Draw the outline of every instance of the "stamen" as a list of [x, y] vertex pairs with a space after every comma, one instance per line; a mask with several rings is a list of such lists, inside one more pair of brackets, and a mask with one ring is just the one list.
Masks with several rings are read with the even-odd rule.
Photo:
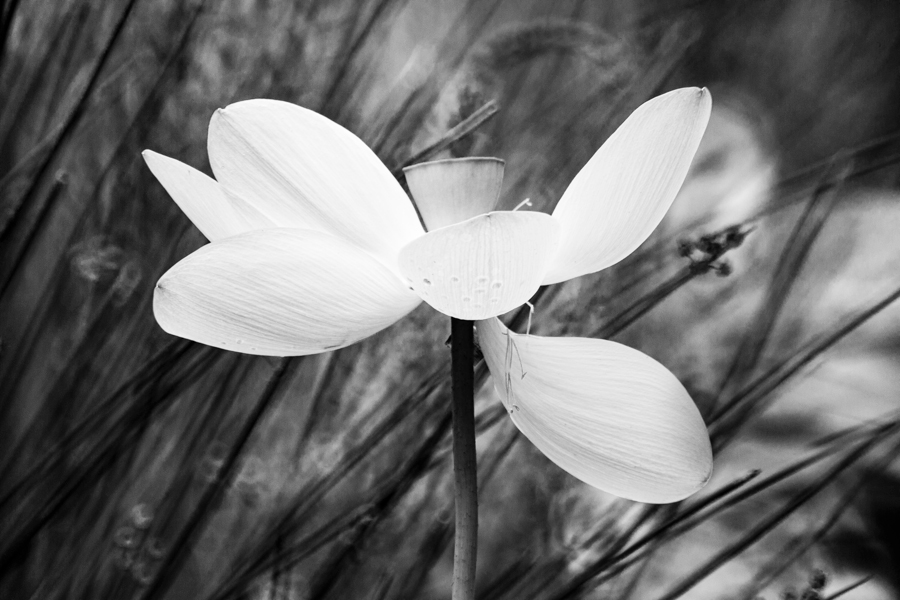
[[526, 198], [526, 199], [519, 203], [513, 210], [513, 212], [518, 210], [522, 207], [525, 206], [532, 207], [533, 205], [529, 198]]
[[532, 319], [535, 309], [532, 303], [526, 301], [525, 303], [529, 308], [529, 313], [526, 330], [526, 336], [530, 335], [530, 330]]
[[511, 376], [512, 360], [513, 356], [512, 352], [513, 344], [508, 330], [505, 334], [507, 338], [506, 353], [505, 359], [506, 367], [506, 374], [505, 378], [506, 390], [506, 404], [508, 408], [511, 403], [511, 394], [512, 380]]
[[512, 406], [512, 379], [511, 372], [515, 359], [518, 359], [519, 364], [519, 368], [522, 374], [520, 379], [524, 379], [526, 373], [524, 370], [524, 364], [511, 334], [508, 330], [503, 334], [507, 336], [506, 355], [505, 359], [506, 365], [506, 374], [505, 378], [507, 399], [506, 403], [507, 407]]

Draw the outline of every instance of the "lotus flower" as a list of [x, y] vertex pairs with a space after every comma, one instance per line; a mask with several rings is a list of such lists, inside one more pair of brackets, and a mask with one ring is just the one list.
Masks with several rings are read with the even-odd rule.
[[640, 106], [590, 159], [569, 186], [551, 215], [527, 211], [492, 211], [500, 190], [503, 162], [495, 159], [463, 159], [426, 163], [407, 170], [407, 180], [428, 232], [401, 186], [371, 150], [352, 133], [319, 114], [285, 102], [260, 99], [235, 103], [214, 113], [209, 127], [208, 152], [215, 180], [176, 160], [145, 150], [146, 164], [181, 208], [210, 242], [172, 267], [156, 284], [153, 306], [156, 319], [166, 332], [212, 346], [251, 354], [280, 356], [313, 354], [348, 346], [393, 324], [423, 301], [451, 317], [475, 321], [481, 347], [499, 394], [516, 426], [552, 461], [586, 483], [625, 498], [656, 503], [677, 501], [700, 489], [709, 478], [712, 462], [708, 433], [694, 403], [674, 375], [650, 357], [613, 341], [578, 338], [546, 338], [509, 332], [496, 317], [525, 303], [540, 287], [608, 268], [634, 251], [658, 225], [681, 187], [708, 120], [711, 104], [708, 90], [694, 88], [671, 91]]

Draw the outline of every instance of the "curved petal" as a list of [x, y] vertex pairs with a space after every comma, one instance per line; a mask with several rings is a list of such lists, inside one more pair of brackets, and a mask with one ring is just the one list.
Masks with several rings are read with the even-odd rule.
[[259, 99], [240, 102], [219, 110], [212, 117], [209, 128], [208, 149], [213, 172], [226, 191], [246, 200], [281, 227], [294, 227], [321, 231], [341, 237], [380, 257], [393, 268], [397, 253], [402, 246], [423, 232], [414, 208], [399, 184], [373, 152], [354, 134], [317, 113], [289, 103], [272, 100]]
[[707, 431], [699, 412], [680, 382], [664, 367], [645, 354], [615, 342], [582, 338], [545, 338], [511, 333], [496, 319], [477, 322], [480, 344], [496, 387], [516, 426], [551, 460], [577, 478], [593, 486], [625, 498], [649, 503], [666, 503], [681, 500], [704, 486], [711, 474], [712, 456]]
[[563, 195], [553, 213], [562, 226], [561, 248], [543, 284], [560, 282], [609, 267], [632, 253], [655, 229], [672, 203], [685, 178], [708, 121], [711, 107], [710, 95], [707, 89], [685, 88], [667, 93], [642, 104], [609, 138], [575, 177]]
[[507, 212], [487, 213], [457, 224], [435, 230], [415, 239], [401, 250], [399, 257], [400, 270], [412, 289], [426, 302], [440, 312], [459, 319], [474, 320], [499, 315], [525, 303], [537, 290], [556, 249], [559, 236], [559, 227], [551, 216], [535, 212]]
[[184, 163], [146, 149], [142, 154], [150, 170], [185, 214], [207, 239], [214, 241], [256, 229], [273, 228], [274, 224], [255, 209], [238, 198], [225, 196], [216, 181], [199, 171]]
[[501, 192], [505, 162], [499, 159], [487, 157], [469, 157], [437, 160], [413, 165], [403, 169], [410, 192], [427, 228], [431, 231], [495, 210]]
[[309, 230], [271, 229], [246, 233], [204, 246], [175, 265], [158, 281], [155, 291], [153, 307], [157, 322], [169, 333], [209, 345], [243, 353], [274, 356], [307, 355], [348, 346], [391, 325], [418, 305], [420, 299], [402, 285], [395, 275], [370, 255], [351, 244], [334, 236]]

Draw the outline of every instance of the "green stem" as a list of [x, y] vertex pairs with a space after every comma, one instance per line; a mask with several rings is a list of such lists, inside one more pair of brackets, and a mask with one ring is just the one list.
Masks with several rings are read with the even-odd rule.
[[453, 426], [453, 459], [455, 482], [455, 497], [456, 519], [452, 600], [474, 600], [477, 547], [477, 530], [478, 526], [477, 481], [474, 417], [474, 337], [473, 322], [451, 318], [451, 361], [453, 402], [452, 406]]

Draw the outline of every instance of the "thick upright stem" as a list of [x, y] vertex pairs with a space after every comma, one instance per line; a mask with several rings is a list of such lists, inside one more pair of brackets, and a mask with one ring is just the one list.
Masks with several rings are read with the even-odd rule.
[[477, 483], [474, 418], [474, 331], [472, 322], [451, 318], [451, 341], [453, 408], [453, 458], [455, 481], [455, 499], [456, 519], [452, 600], [474, 600], [477, 547], [477, 530], [478, 526]]

